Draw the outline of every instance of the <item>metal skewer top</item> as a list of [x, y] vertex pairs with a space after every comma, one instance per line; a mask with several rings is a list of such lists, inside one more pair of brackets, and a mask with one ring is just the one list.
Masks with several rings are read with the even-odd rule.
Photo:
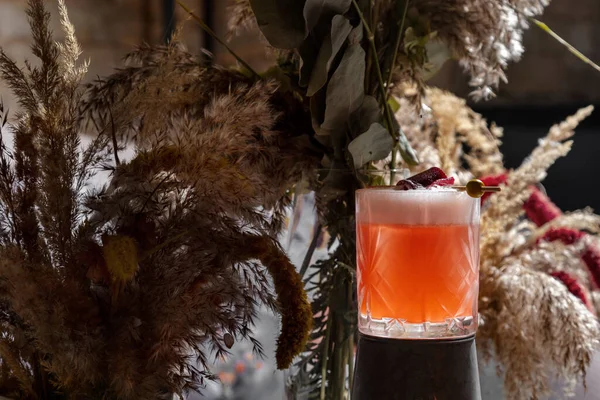
[[472, 179], [464, 186], [453, 186], [454, 189], [461, 191], [466, 191], [468, 195], [474, 198], [480, 198], [486, 193], [500, 192], [502, 189], [498, 186], [486, 186], [481, 180], [477, 179]]

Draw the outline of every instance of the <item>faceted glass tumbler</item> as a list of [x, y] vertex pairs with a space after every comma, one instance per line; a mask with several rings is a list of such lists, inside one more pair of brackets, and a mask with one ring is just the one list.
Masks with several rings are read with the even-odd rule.
[[391, 187], [360, 189], [356, 192], [358, 315], [359, 330], [364, 334], [386, 338], [425, 339], [467, 337], [475, 334], [477, 327], [477, 303], [479, 283], [479, 233], [480, 201], [454, 189], [444, 188], [402, 191]]

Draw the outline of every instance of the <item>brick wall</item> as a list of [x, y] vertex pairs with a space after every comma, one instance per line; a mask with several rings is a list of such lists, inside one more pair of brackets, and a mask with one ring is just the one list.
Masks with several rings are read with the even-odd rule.
[[[578, 60], [541, 30], [533, 27], [525, 36], [526, 53], [521, 63], [511, 65], [508, 71], [509, 84], [502, 86], [498, 99], [487, 105], [548, 105], [573, 102], [600, 102], [600, 73]], [[141, 42], [159, 43], [162, 39], [162, 0], [66, 0], [71, 16], [84, 50], [83, 57], [91, 59], [90, 79], [110, 72], [130, 49]], [[597, 42], [600, 34], [600, 0], [554, 0], [542, 18], [562, 36], [596, 61], [600, 63], [600, 46]], [[25, 58], [31, 58], [29, 50], [30, 36], [24, 11], [26, 0], [0, 0], [0, 45], [9, 54], [21, 62]], [[252, 65], [259, 70], [269, 66], [269, 60], [256, 32], [249, 32], [234, 39], [231, 46]], [[448, 63], [433, 82], [460, 94], [466, 94], [468, 90], [465, 77], [456, 64]], [[191, 51], [198, 53], [203, 45], [203, 35], [193, 21], [187, 21], [184, 26], [183, 35]], [[216, 8], [215, 25], [217, 33], [224, 37], [226, 21], [225, 10], [227, 0], [213, 0]], [[218, 45], [215, 57], [219, 63], [231, 63], [234, 59]], [[201, 14], [203, 0], [187, 0], [187, 4]], [[5, 88], [0, 85], [0, 95], [9, 105], [13, 103]], [[55, 12], [53, 15], [54, 29], [60, 39], [60, 29]], [[186, 20], [185, 13], [179, 8], [175, 14], [178, 21]], [[47, 0], [52, 12], [56, 9], [55, 0]]]

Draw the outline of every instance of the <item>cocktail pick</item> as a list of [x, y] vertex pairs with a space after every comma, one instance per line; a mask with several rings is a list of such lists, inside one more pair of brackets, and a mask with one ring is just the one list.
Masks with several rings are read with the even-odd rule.
[[466, 191], [468, 195], [474, 198], [481, 198], [484, 193], [499, 192], [502, 190], [499, 186], [487, 186], [480, 180], [476, 179], [472, 179], [464, 186], [453, 186], [454, 189], [461, 191]]

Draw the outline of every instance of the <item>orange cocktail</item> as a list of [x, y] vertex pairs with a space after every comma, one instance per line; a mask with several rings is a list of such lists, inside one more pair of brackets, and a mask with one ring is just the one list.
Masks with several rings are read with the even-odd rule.
[[469, 197], [466, 193], [447, 188], [402, 191], [391, 188], [360, 189], [357, 193], [357, 271], [359, 310], [359, 329], [364, 333], [378, 336], [411, 338], [467, 336], [475, 332], [477, 324], [478, 267], [479, 259], [479, 200]]

